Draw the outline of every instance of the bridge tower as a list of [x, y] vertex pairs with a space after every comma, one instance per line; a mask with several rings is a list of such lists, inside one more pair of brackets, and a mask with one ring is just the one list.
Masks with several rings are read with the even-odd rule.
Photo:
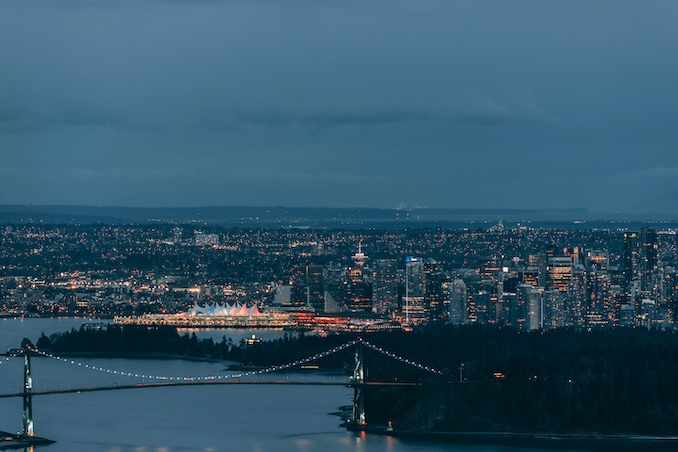
[[27, 347], [24, 351], [24, 379], [23, 402], [23, 422], [22, 435], [29, 436], [34, 436], [34, 428], [32, 410], [32, 393], [33, 385], [31, 373], [30, 351]]
[[353, 377], [354, 389], [353, 417], [352, 422], [359, 424], [365, 424], [366, 422], [365, 414], [364, 387], [364, 382], [365, 374], [363, 356], [363, 343], [361, 338], [357, 342], [354, 356], [355, 358], [355, 363]]

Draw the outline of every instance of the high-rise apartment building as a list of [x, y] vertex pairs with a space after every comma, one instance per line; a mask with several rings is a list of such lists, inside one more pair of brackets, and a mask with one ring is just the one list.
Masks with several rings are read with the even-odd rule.
[[548, 274], [547, 289], [550, 290], [557, 290], [561, 292], [567, 292], [567, 288], [572, 274], [573, 258], [569, 256], [554, 257], [549, 257], [547, 270]]
[[632, 281], [638, 279], [639, 275], [639, 271], [638, 267], [639, 259], [638, 233], [634, 232], [625, 232], [623, 238], [624, 253], [623, 260], [624, 291], [628, 291]]
[[476, 323], [481, 324], [485, 324], [489, 323], [490, 317], [494, 318], [493, 312], [492, 298], [491, 294], [487, 291], [481, 290], [473, 295], [475, 318]]
[[352, 257], [356, 266], [348, 269], [347, 306], [350, 311], [372, 311], [372, 288], [366, 277], [364, 264], [367, 260], [367, 256], [362, 251], [362, 243], [360, 243], [357, 253]]
[[423, 266], [424, 274], [424, 305], [431, 319], [436, 319], [441, 317], [444, 303], [448, 296], [443, 293], [443, 277], [442, 264], [432, 259], [427, 259]]
[[307, 304], [317, 312], [320, 312], [324, 311], [325, 298], [324, 295], [324, 288], [323, 267], [320, 265], [306, 265]]
[[648, 291], [655, 289], [655, 282], [658, 265], [658, 254], [657, 231], [652, 228], [644, 227], [640, 229], [639, 240], [639, 244], [640, 248], [638, 253], [639, 261], [639, 270], [641, 282], [641, 290]]
[[375, 311], [381, 314], [395, 311], [398, 307], [399, 296], [398, 291], [398, 276], [396, 262], [394, 259], [379, 259], [374, 262], [373, 269], [373, 302]]
[[420, 323], [427, 320], [427, 313], [424, 304], [424, 293], [425, 289], [424, 274], [424, 263], [422, 259], [415, 257], [406, 257], [406, 269], [405, 292], [402, 306], [403, 316], [406, 322]]
[[461, 279], [456, 279], [451, 283], [450, 294], [450, 322], [454, 324], [462, 324], [468, 322], [467, 299], [467, 288], [465, 282]]
[[654, 228], [642, 227], [639, 232], [624, 232], [624, 291], [627, 295], [627, 302], [639, 307], [639, 297], [647, 297], [656, 298], [659, 282], [657, 271], [659, 266], [657, 232]]
[[512, 326], [521, 331], [529, 331], [528, 317], [531, 306], [533, 294], [538, 290], [527, 284], [519, 284], [516, 289], [517, 290], [516, 294], [515, 305], [510, 305], [510, 309], [511, 311], [509, 317]]
[[544, 291], [542, 295], [543, 301], [543, 329], [551, 329], [565, 327], [567, 324], [566, 295], [561, 292], [555, 290], [553, 291]]

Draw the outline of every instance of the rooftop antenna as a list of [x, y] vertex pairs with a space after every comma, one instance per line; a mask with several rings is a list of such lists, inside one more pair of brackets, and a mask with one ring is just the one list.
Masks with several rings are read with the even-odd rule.
[[362, 240], [359, 241], [358, 251], [354, 256], [353, 254], [352, 258], [358, 266], [363, 266], [368, 257], [363, 253], [362, 248]]

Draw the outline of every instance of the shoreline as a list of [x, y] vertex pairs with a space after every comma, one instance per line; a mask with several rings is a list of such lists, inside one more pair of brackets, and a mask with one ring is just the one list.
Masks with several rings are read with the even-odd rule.
[[346, 422], [342, 424], [349, 431], [369, 433], [419, 441], [423, 440], [470, 445], [489, 445], [560, 450], [625, 450], [634, 451], [641, 450], [662, 451], [667, 450], [675, 451], [678, 447], [678, 436], [628, 435], [608, 435], [593, 433], [537, 433], [493, 432], [432, 432], [399, 430], [395, 429], [390, 431], [384, 426], [362, 426]]

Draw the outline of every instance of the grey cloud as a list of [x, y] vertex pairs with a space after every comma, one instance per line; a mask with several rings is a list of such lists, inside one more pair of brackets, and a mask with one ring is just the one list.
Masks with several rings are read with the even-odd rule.
[[0, 133], [13, 134], [17, 134], [32, 133], [38, 131], [41, 127], [41, 125], [27, 117], [19, 114], [14, 115], [8, 114], [3, 117], [0, 117]]
[[522, 95], [520, 99], [514, 99], [504, 103], [496, 101], [486, 96], [477, 96], [471, 100], [451, 103], [445, 99], [430, 101], [423, 106], [421, 100], [414, 101], [407, 109], [389, 105], [374, 109], [360, 108], [361, 100], [356, 100], [357, 108], [352, 110], [347, 107], [343, 110], [332, 109], [330, 105], [316, 111], [310, 110], [268, 111], [264, 105], [260, 111], [253, 110], [234, 114], [236, 121], [247, 122], [268, 127], [285, 127], [296, 125], [318, 128], [329, 128], [349, 125], [358, 126], [371, 126], [429, 121], [449, 121], [467, 124], [493, 126], [514, 122], [536, 122], [557, 120], [538, 104], [531, 95]]
[[10, 109], [6, 108], [0, 108], [0, 123], [17, 122], [22, 120], [26, 117], [24, 112], [20, 111], [14, 111]]
[[352, 111], [340, 112], [311, 112], [298, 114], [293, 112], [255, 112], [236, 114], [236, 120], [269, 127], [284, 127], [292, 125], [298, 125], [316, 128], [327, 128], [350, 125], [359, 126], [372, 126], [382, 124], [402, 123], [426, 120], [428, 115], [412, 111], [382, 110], [383, 111], [364, 112]]
[[652, 6], [624, 0], [595, 4], [560, 0], [545, 2], [487, 0], [365, 1], [259, 0], [254, 1], [110, 0], [51, 2], [47, 0], [7, 1], [0, 8], [0, 42], [13, 44], [0, 47], [0, 164], [3, 202], [126, 204], [275, 203], [392, 206], [400, 202], [440, 207], [608, 207], [674, 190], [678, 110], [678, 36], [675, 32], [678, 3], [656, 1]]
[[504, 99], [497, 99], [487, 95], [474, 95], [467, 100], [461, 101], [457, 109], [458, 111], [451, 114], [452, 120], [464, 124], [494, 126], [512, 123], [520, 123], [557, 122], [558, 118], [550, 113], [538, 103], [533, 94], [525, 92], [503, 94]]

